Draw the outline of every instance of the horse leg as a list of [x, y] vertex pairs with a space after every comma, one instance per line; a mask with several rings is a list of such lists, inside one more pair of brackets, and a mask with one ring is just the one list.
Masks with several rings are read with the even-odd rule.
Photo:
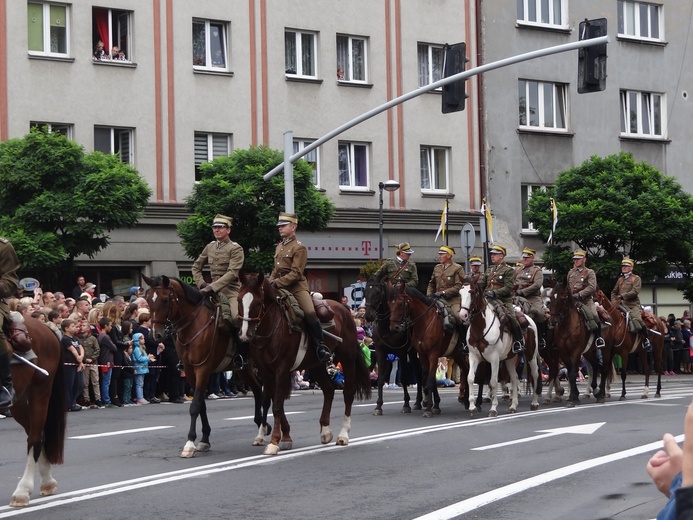
[[[468, 408], [470, 416], [474, 417], [477, 411], [477, 403], [472, 400], [472, 394], [471, 389], [473, 388], [475, 376], [478, 365], [478, 361], [477, 357], [470, 352], [469, 357], [469, 369], [467, 377], [468, 397]], [[482, 389], [482, 385], [479, 385], [479, 393], [481, 396]]]
[[180, 455], [183, 458], [191, 458], [196, 455], [197, 449], [195, 442], [197, 436], [196, 429], [196, 425], [202, 406], [205, 406], [204, 397], [205, 390], [196, 385], [194, 393], [193, 400], [190, 405], [189, 411], [190, 417], [190, 425], [187, 439], [188, 439]]
[[54, 494], [57, 490], [57, 481], [51, 476], [51, 464], [49, 463], [44, 449], [42, 449], [38, 461], [38, 467], [40, 478], [40, 496], [49, 496]]
[[641, 350], [639, 355], [642, 367], [645, 374], [645, 384], [643, 390], [643, 394], [640, 399], [648, 399], [649, 395], [649, 388], [650, 372], [651, 372], [650, 368], [648, 352], [644, 350]]
[[627, 371], [626, 367], [628, 362], [628, 358], [627, 354], [624, 356], [622, 356], [621, 378], [622, 386], [622, 393], [619, 399], [621, 401], [626, 400], [626, 387]]
[[[519, 400], [519, 389], [520, 383], [514, 361], [514, 359], [506, 359], [505, 364], [510, 376], [511, 383], [510, 384], [511, 399], [511, 403], [508, 409], [508, 413], [516, 413]], [[527, 363], [527, 360], [524, 361]]]
[[536, 350], [529, 363], [529, 372], [531, 375], [533, 384], [531, 388], [532, 392], [532, 399], [530, 408], [533, 412], [539, 409], [539, 398], [541, 395], [543, 389], [541, 373], [540, 373], [538, 361], [538, 355]]
[[[345, 373], [345, 377], [343, 393], [343, 397], [345, 408], [342, 424], [336, 443], [339, 446], [346, 446], [349, 442], [349, 436], [351, 428], [351, 416], [353, 403], [357, 390], [356, 377], [356, 362], [352, 359], [350, 363], [346, 357], [342, 359], [342, 363]], [[409, 380], [403, 375], [402, 378], [402, 385], [404, 389], [406, 398], [407, 407], [409, 398], [406, 388]], [[360, 355], [360, 352], [356, 352], [356, 355]]]
[[208, 452], [211, 446], [209, 438], [211, 433], [211, 428], [207, 414], [206, 406], [206, 402], [204, 397], [201, 402], [200, 413], [200, 417], [202, 428], [202, 437], [200, 441], [196, 446], [196, 450], [199, 452]]
[[255, 400], [255, 423], [258, 427], [258, 432], [252, 443], [253, 446], [263, 446], [266, 444], [265, 437], [271, 434], [272, 430], [271, 426], [267, 422], [267, 417], [271, 404], [271, 399], [270, 395], [265, 393], [259, 385], [254, 385], [252, 388]]
[[322, 444], [329, 444], [333, 439], [333, 434], [330, 427], [330, 414], [335, 391], [331, 381], [324, 366], [321, 366], [318, 374], [316, 374], [319, 380], [320, 387], [323, 393], [323, 406], [319, 421], [320, 425], [320, 440]]
[[19, 482], [13, 494], [9, 505], [13, 507], [25, 507], [29, 505], [30, 497], [34, 487], [34, 475], [36, 467], [36, 460], [34, 456], [34, 448], [33, 446], [28, 449], [27, 460], [24, 473]]
[[441, 415], [440, 402], [441, 401], [437, 385], [435, 384], [434, 383], [433, 390], [433, 406], [432, 411], [434, 415]]
[[[498, 380], [499, 366], [499, 362], [497, 358], [490, 362], [491, 366], [491, 374], [490, 378], [489, 389], [491, 397], [491, 407], [489, 412], [488, 417], [497, 417], [498, 395], [498, 390], [499, 384]], [[509, 367], [510, 372], [514, 371], [514, 367], [511, 368]]]
[[382, 407], [383, 405], [383, 387], [385, 382], [384, 375], [384, 367], [385, 363], [381, 363], [381, 358], [384, 357], [379, 355], [378, 362], [378, 374], [377, 381], [378, 395], [376, 403], [376, 407], [373, 412], [373, 416], [379, 416], [383, 415]]
[[432, 409], [434, 399], [437, 394], [435, 372], [437, 365], [437, 358], [433, 359], [431, 355], [428, 360], [428, 369], [426, 372], [426, 383], [427, 399], [425, 402], [424, 411], [421, 417], [430, 418], [434, 415]]
[[574, 356], [566, 361], [566, 368], [568, 368], [568, 380], [570, 387], [570, 393], [568, 401], [566, 404], [567, 407], [571, 408], [580, 403], [579, 398], [579, 390], [577, 386], [576, 380], [577, 376], [579, 359], [574, 359]]

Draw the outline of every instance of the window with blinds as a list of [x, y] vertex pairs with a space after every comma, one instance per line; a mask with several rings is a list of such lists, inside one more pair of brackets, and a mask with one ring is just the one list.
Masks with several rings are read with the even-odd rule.
[[231, 134], [209, 133], [195, 132], [194, 139], [195, 181], [201, 181], [201, 176], [200, 165], [220, 157], [229, 156], [231, 149]]

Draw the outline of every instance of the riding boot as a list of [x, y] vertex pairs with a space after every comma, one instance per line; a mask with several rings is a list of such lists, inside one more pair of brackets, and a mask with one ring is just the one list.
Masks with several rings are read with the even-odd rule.
[[604, 340], [601, 335], [601, 328], [598, 324], [597, 328], [593, 332], [595, 335], [595, 347], [598, 349], [604, 348], [605, 344]]
[[524, 340], [521, 329], [520, 325], [516, 321], [512, 321], [512, 326], [513, 340], [514, 340], [512, 348], [512, 352], [516, 354], [522, 353], [524, 349]]
[[460, 351], [464, 354], [469, 354], [469, 349], [466, 340], [467, 327], [463, 325], [458, 328], [460, 334], [460, 338], [458, 342], [458, 347]]
[[315, 350], [318, 360], [322, 363], [327, 363], [330, 359], [331, 353], [324, 342], [322, 325], [317, 321], [308, 325], [309, 331], [315, 343]]
[[546, 337], [548, 333], [548, 325], [547, 320], [541, 323], [537, 323], [538, 332], [539, 336], [539, 350], [546, 348]]
[[445, 331], [449, 332], [453, 330], [455, 328], [453, 323], [451, 322], [449, 314], [446, 313], [443, 318], [443, 327]]
[[653, 348], [651, 343], [649, 339], [649, 332], [646, 326], [643, 325], [643, 326], [640, 332], [643, 336], [643, 348], [648, 352], [652, 352]]
[[237, 334], [234, 334], [235, 337], [231, 340], [234, 344], [234, 351], [235, 353], [232, 361], [232, 365], [231, 370], [236, 371], [244, 370], [243, 369], [246, 365], [249, 358], [249, 346], [248, 342], [244, 342], [239, 340]]
[[15, 393], [12, 382], [12, 376], [10, 366], [10, 361], [8, 355], [6, 354], [0, 356], [0, 382], [2, 386], [0, 386], [0, 409], [5, 409], [10, 407], [13, 405], [15, 397]]

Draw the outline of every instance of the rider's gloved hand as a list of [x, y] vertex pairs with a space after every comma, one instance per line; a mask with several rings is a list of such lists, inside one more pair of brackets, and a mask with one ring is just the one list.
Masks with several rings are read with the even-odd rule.
[[495, 292], [493, 291], [487, 291], [486, 293], [485, 291], [485, 296], [488, 298], [495, 298]]
[[516, 295], [520, 297], [524, 297], [524, 292], [521, 290], [517, 290], [516, 293]]
[[440, 298], [444, 296], [444, 292], [443, 291], [439, 291], [439, 292], [434, 293], [434, 297], [436, 298]]
[[200, 289], [200, 293], [205, 296], [209, 294], [214, 292], [212, 287], [211, 285], [207, 285]]

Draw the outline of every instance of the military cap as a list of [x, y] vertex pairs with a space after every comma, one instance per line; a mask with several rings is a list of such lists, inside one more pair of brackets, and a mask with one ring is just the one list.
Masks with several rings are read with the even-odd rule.
[[438, 254], [448, 254], [452, 256], [455, 254], [455, 250], [451, 247], [447, 246], [440, 246], [439, 251], [438, 249]]
[[621, 266], [627, 265], [631, 267], [634, 267], [634, 262], [632, 259], [628, 258], [623, 258], [621, 264]]
[[295, 214], [287, 213], [283, 212], [279, 214], [277, 225], [277, 226], [281, 226], [292, 223], [297, 225], [298, 223], [298, 219]]
[[398, 244], [396, 247], [396, 252], [399, 253], [413, 254], [414, 252], [411, 248], [410, 244], [406, 242], [405, 242]]
[[490, 254], [501, 254], [505, 256], [506, 254], [506, 250], [503, 246], [499, 245], [493, 245], [490, 250]]
[[580, 249], [576, 249], [573, 253], [573, 259], [577, 259], [586, 258], [586, 252]]
[[222, 226], [223, 227], [229, 227], [229, 229], [232, 225], [233, 221], [232, 217], [224, 216], [226, 215], [217, 214], [214, 218], [213, 222], [212, 227]]
[[533, 257], [536, 255], [536, 251], [530, 248], [524, 248], [522, 252], [522, 257], [524, 258]]
[[469, 257], [469, 261], [470, 265], [482, 265], [482, 260], [480, 257], [476, 256], [471, 256], [473, 257]]

